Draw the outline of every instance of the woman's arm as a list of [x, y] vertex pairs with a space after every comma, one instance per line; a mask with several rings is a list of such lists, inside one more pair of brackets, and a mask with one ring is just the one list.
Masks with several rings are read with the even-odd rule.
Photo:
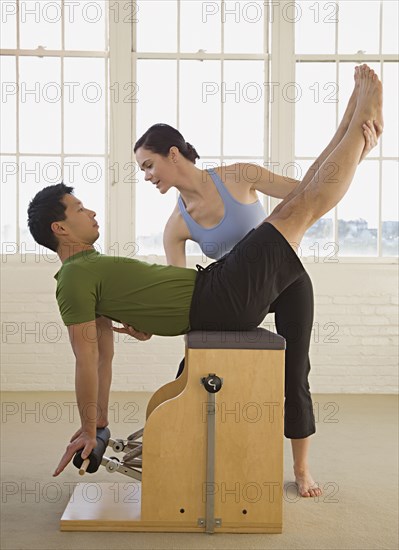
[[282, 199], [291, 193], [300, 182], [299, 180], [276, 174], [265, 168], [257, 164], [247, 163], [237, 163], [238, 165], [241, 180], [250, 183], [250, 189], [258, 191], [269, 196]]
[[[248, 182], [251, 190], [255, 190], [272, 197], [290, 200], [299, 192], [304, 189], [339, 142], [340, 138], [345, 132], [345, 126], [342, 122], [332, 140], [308, 169], [302, 181], [287, 177], [278, 175], [259, 165], [248, 163], [237, 163], [241, 181]], [[377, 145], [378, 139], [382, 132], [381, 125], [368, 123], [363, 125], [363, 129], [365, 140], [365, 146], [359, 163], [365, 158], [372, 148]]]
[[177, 213], [175, 209], [165, 226], [163, 237], [163, 241], [167, 263], [168, 265], [172, 265], [178, 267], [186, 267], [186, 257], [185, 248], [186, 238], [182, 234]]

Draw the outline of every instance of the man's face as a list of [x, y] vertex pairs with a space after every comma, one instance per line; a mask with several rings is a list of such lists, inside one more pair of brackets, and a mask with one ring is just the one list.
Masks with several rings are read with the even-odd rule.
[[92, 245], [99, 237], [99, 226], [95, 219], [96, 214], [95, 212], [84, 207], [81, 201], [76, 197], [70, 194], [66, 194], [63, 198], [62, 201], [66, 207], [65, 216], [66, 214], [66, 219], [57, 223], [63, 228], [64, 233], [68, 240], [76, 243]]

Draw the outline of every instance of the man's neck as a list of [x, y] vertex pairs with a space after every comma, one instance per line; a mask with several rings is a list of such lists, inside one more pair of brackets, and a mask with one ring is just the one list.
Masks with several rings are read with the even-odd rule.
[[58, 248], [57, 253], [62, 263], [63, 263], [70, 257], [80, 252], [95, 250], [93, 245], [84, 244], [80, 243], [64, 243]]

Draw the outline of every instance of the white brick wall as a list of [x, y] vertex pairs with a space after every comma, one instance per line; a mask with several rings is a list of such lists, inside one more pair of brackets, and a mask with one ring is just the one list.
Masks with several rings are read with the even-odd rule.
[[[392, 393], [397, 391], [398, 357], [398, 297], [397, 290], [398, 272], [396, 264], [372, 262], [356, 263], [341, 260], [337, 263], [304, 263], [313, 281], [316, 307], [310, 354], [312, 369], [310, 381], [314, 393]], [[2, 256], [2, 319], [1, 383], [3, 391], [50, 390], [62, 391], [74, 389], [74, 360], [67, 336], [67, 332], [61, 321], [54, 295], [55, 283], [53, 276], [59, 264], [32, 255], [20, 256]], [[184, 352], [183, 337], [168, 338], [154, 337], [148, 342], [140, 343], [122, 335], [116, 335], [117, 339], [114, 366], [113, 391], [152, 391], [174, 377]], [[269, 315], [262, 325], [273, 330], [273, 315]]]

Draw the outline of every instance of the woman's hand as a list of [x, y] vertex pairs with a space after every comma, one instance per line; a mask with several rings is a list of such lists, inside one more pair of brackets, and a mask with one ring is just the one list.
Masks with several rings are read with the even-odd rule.
[[363, 131], [365, 139], [365, 146], [362, 153], [359, 163], [363, 160], [374, 147], [378, 144], [378, 140], [381, 135], [383, 131], [382, 125], [377, 121], [367, 121], [367, 123], [363, 124]]
[[140, 341], [145, 341], [149, 340], [152, 336], [152, 334], [144, 332], [139, 331], [127, 324], [123, 323], [123, 328], [115, 327], [113, 325], [113, 331], [120, 333], [127, 334], [135, 338]]

